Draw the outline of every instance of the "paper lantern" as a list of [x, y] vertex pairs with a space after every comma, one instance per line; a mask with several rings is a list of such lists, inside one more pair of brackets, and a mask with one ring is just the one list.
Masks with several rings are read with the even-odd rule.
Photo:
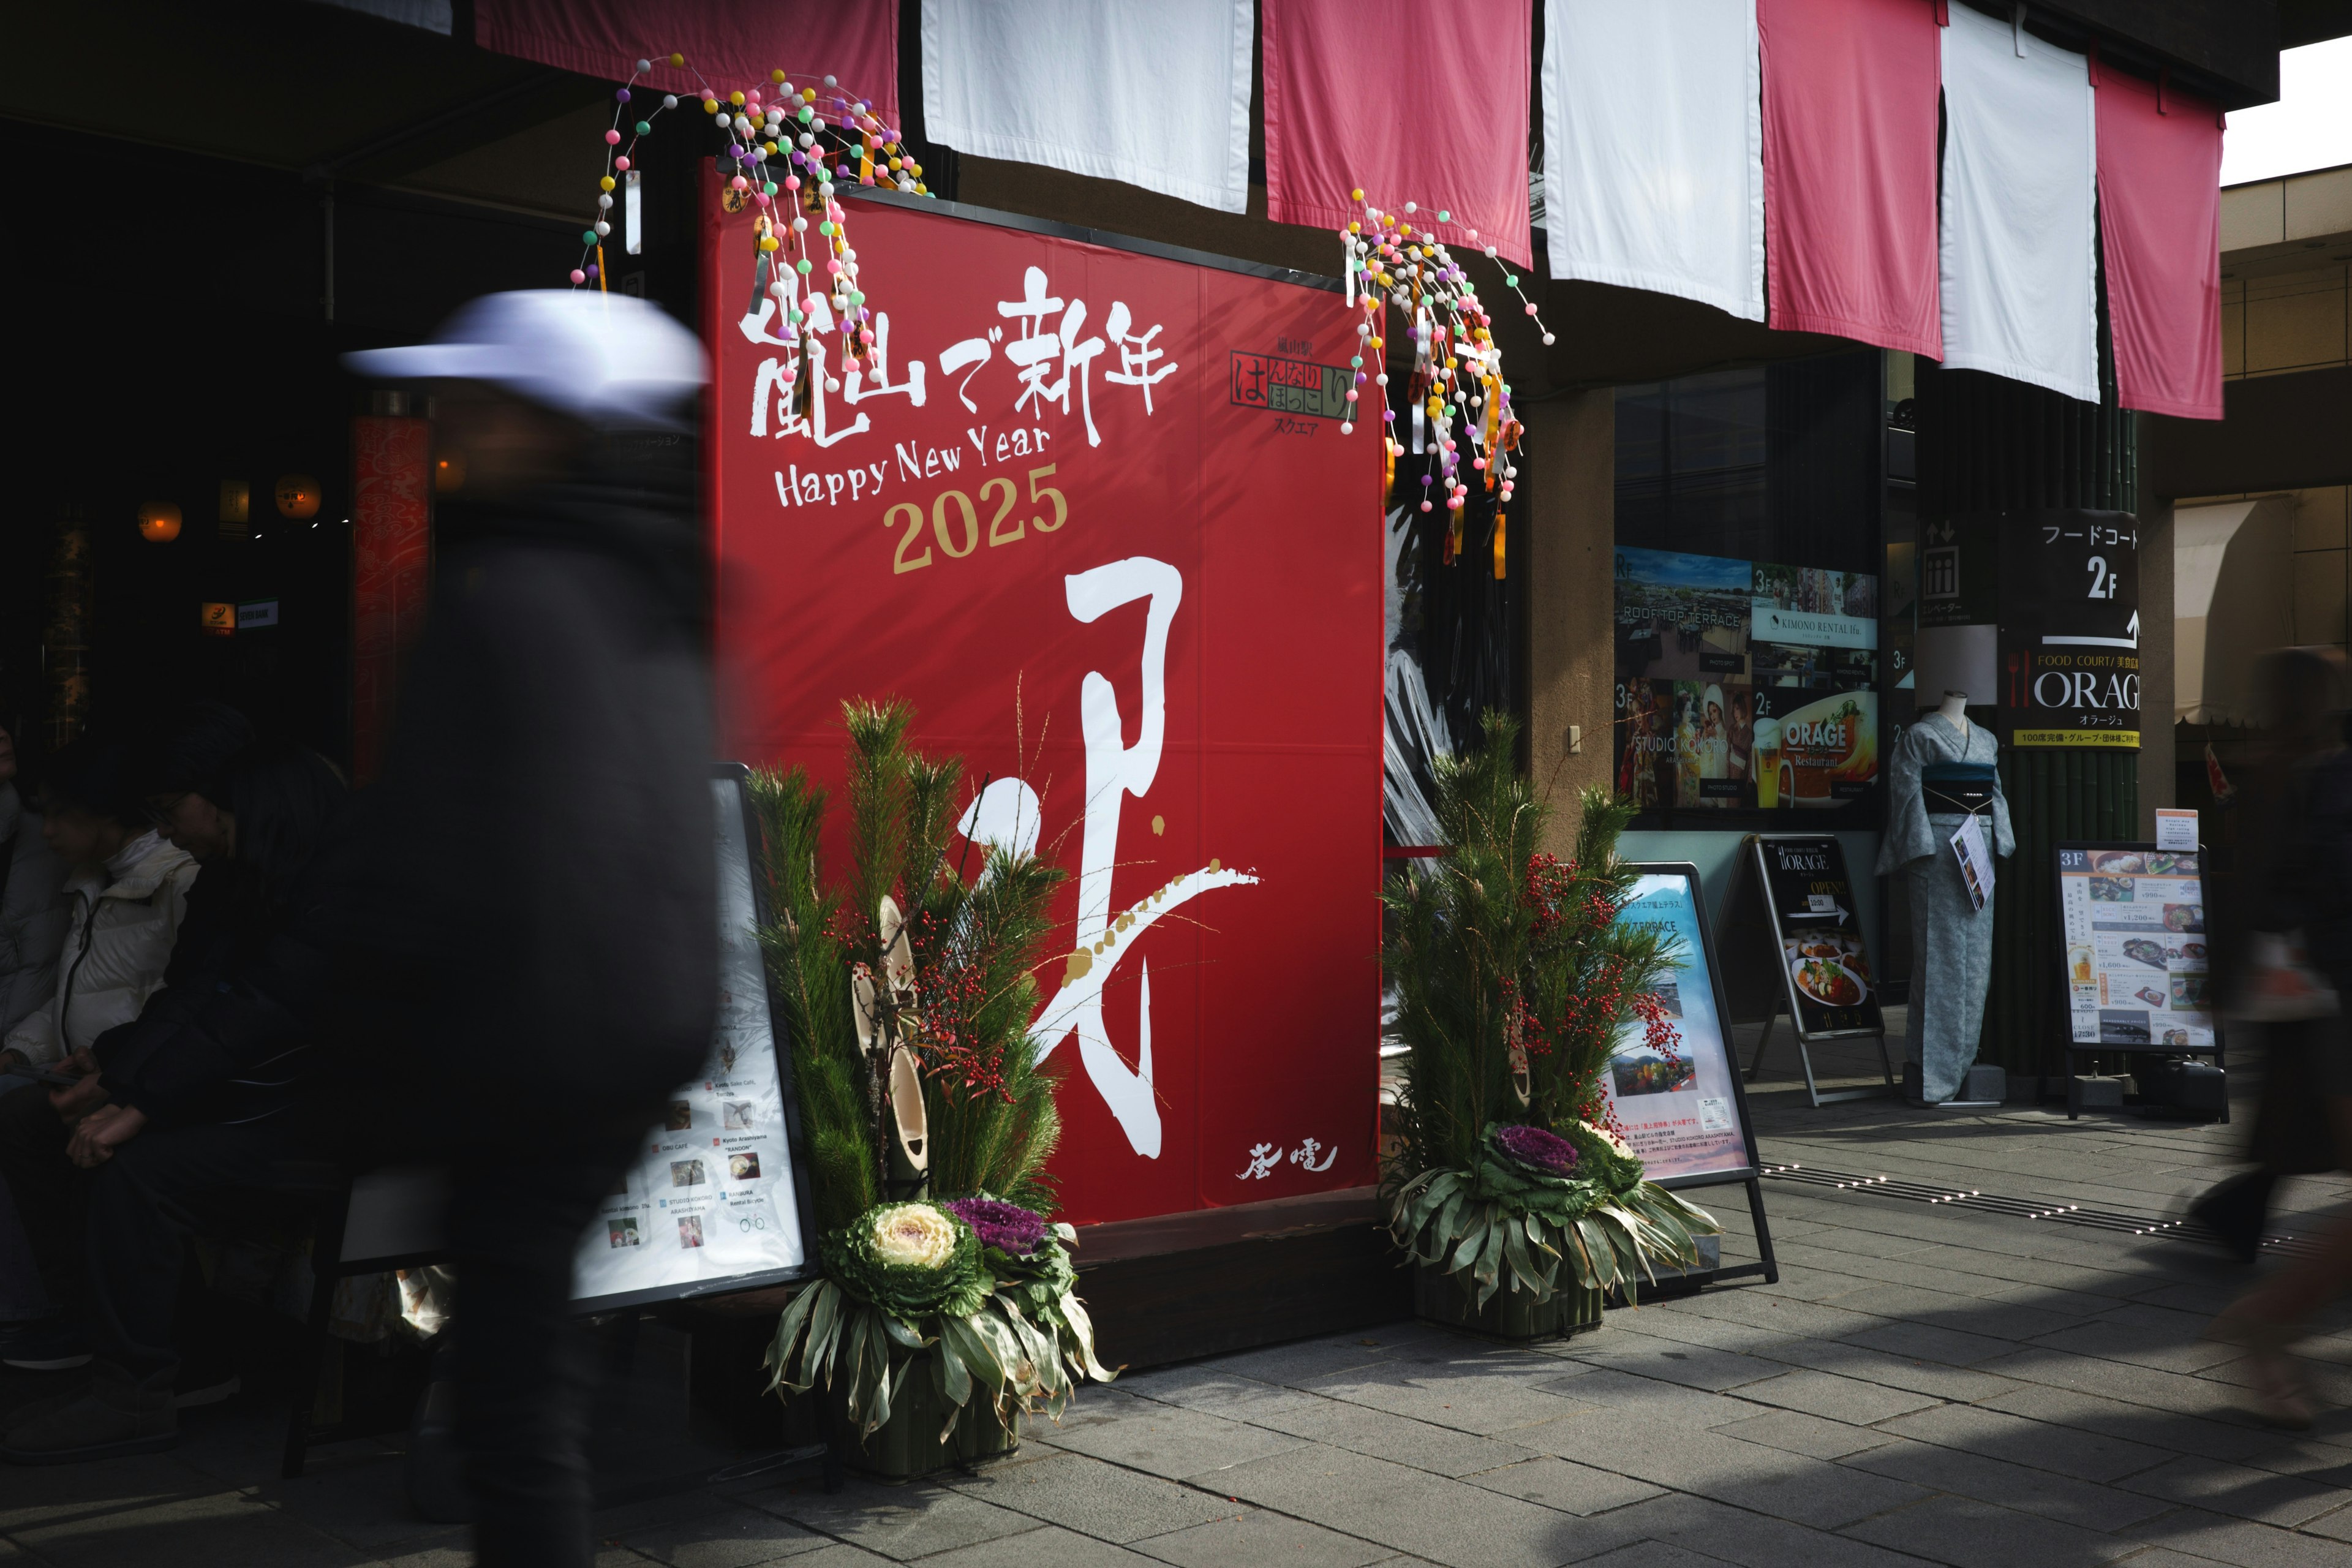
[[436, 458], [434, 469], [434, 488], [436, 492], [441, 494], [454, 493], [462, 488], [466, 478], [466, 465], [462, 454], [454, 454]]
[[220, 481], [217, 521], [221, 524], [244, 525], [250, 522], [250, 486], [246, 480], [225, 480]]
[[291, 474], [280, 477], [275, 487], [275, 500], [278, 511], [287, 518], [299, 520], [311, 518], [318, 512], [320, 502], [320, 488], [315, 479], [305, 474]]
[[177, 539], [182, 528], [182, 512], [178, 506], [170, 502], [156, 501], [142, 504], [137, 512], [138, 528], [142, 538], [151, 542], [168, 542]]

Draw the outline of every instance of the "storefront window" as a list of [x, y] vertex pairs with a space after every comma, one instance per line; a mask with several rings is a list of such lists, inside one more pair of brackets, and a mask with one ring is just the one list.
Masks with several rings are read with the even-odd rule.
[[1883, 592], [1882, 357], [1874, 351], [1620, 388], [1617, 400], [1615, 571], [1615, 788], [1640, 806], [1637, 826], [1662, 828], [1873, 828], [1879, 825]]

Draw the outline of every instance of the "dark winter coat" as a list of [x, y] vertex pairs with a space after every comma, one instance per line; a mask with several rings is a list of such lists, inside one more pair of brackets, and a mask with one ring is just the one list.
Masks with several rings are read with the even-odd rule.
[[58, 960], [65, 935], [67, 912], [61, 891], [68, 868], [42, 839], [40, 816], [26, 808], [13, 783], [0, 782], [0, 1036], [50, 1000], [56, 989]]
[[652, 1117], [664, 1095], [705, 1061], [714, 1027], [717, 978], [712, 748], [702, 541], [691, 519], [692, 444], [671, 441], [604, 455], [597, 471], [511, 506], [450, 518], [429, 623], [403, 675], [396, 727], [383, 777], [358, 797], [364, 870], [352, 901], [355, 984], [383, 998], [387, 1022], [366, 1073], [415, 1089], [446, 1135], [513, 1144], [561, 1135], [562, 1119], [577, 1112]]

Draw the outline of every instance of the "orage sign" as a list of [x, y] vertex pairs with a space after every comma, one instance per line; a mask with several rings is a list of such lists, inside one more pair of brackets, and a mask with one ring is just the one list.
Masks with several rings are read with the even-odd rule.
[[1337, 293], [916, 208], [859, 201], [848, 223], [877, 334], [872, 372], [825, 367], [824, 389], [800, 410], [783, 395], [797, 353], [759, 278], [750, 217], [712, 213], [707, 237], [721, 652], [730, 711], [730, 753], [841, 777], [843, 699], [900, 695], [916, 705], [919, 747], [964, 756], [970, 785], [991, 781], [964, 825], [973, 839], [1037, 847], [1074, 873], [1060, 911], [1071, 943], [1044, 972], [1037, 1037], [1063, 1078], [1062, 1197], [1075, 1221], [1114, 1220], [1360, 1184], [1373, 1180], [1381, 848], [1381, 517], [1376, 437], [1340, 435], [1325, 390], [1356, 349], [1351, 318]]

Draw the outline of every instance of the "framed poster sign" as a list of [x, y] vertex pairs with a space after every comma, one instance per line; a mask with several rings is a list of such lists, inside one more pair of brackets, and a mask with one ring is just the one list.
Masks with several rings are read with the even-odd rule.
[[2159, 849], [2151, 844], [2074, 844], [2056, 846], [2058, 894], [2070, 1047], [2114, 1050], [2208, 1051], [2218, 1045], [2200, 857], [2195, 852]]
[[1668, 1054], [1652, 1047], [1641, 1020], [1632, 1021], [1622, 1033], [1601, 1087], [1626, 1137], [1654, 1179], [1669, 1187], [1741, 1180], [1756, 1174], [1758, 1163], [1742, 1085], [1730, 1045], [1713, 943], [1706, 921], [1698, 868], [1688, 863], [1643, 864], [1632, 895], [1618, 912], [1617, 923], [1651, 928], [1675, 943], [1677, 955], [1672, 977], [1657, 988], [1679, 1040]]
[[[1735, 870], [1732, 920], [1748, 931], [1760, 923], [1766, 934], [1774, 1002], [1790, 1016], [1801, 1040], [1883, 1035], [1885, 1023], [1842, 843], [1830, 835], [1753, 835]], [[1744, 893], [1749, 901], [1745, 911], [1738, 908]]]
[[782, 1282], [810, 1273], [813, 1216], [788, 1062], [773, 1020], [757, 931], [766, 920], [762, 886], [751, 865], [758, 832], [741, 764], [722, 764], [711, 779], [719, 876], [719, 999], [711, 1052], [700, 1076], [675, 1090], [658, 1124], [647, 1131], [640, 1156], [605, 1200], [578, 1245], [574, 1263], [573, 1306], [582, 1312]]
[[[1764, 1023], [1748, 1074], [1759, 1070], [1776, 1018], [1785, 1012], [1791, 1021], [1809, 1094], [1814, 1106], [1895, 1091], [1879, 996], [1841, 842], [1832, 835], [1751, 835], [1736, 858], [1722, 912], [1724, 986], [1734, 1021]], [[1823, 1093], [1817, 1084], [1808, 1047], [1810, 1041], [1856, 1037], [1877, 1038], [1885, 1087]]]
[[[1041, 973], [1033, 1036], [1058, 1086], [1064, 1135], [1051, 1163], [1071, 1222], [1118, 1221], [1364, 1185], [1376, 1181], [1378, 988], [1366, 957], [1378, 950], [1382, 841], [1383, 525], [1380, 436], [1339, 429], [1358, 337], [1337, 282], [940, 202], [859, 193], [849, 199], [874, 341], [862, 363], [842, 363], [820, 291], [769, 267], [752, 211], [704, 203], [707, 323], [714, 378], [707, 437], [730, 752], [762, 763], [801, 766], [841, 800], [844, 700], [905, 699], [916, 750], [964, 763], [951, 853], [978, 864], [992, 845], [1050, 858], [1069, 874], [1051, 906], [1059, 947]], [[835, 807], [823, 853], [830, 868], [845, 863], [848, 811]]]

